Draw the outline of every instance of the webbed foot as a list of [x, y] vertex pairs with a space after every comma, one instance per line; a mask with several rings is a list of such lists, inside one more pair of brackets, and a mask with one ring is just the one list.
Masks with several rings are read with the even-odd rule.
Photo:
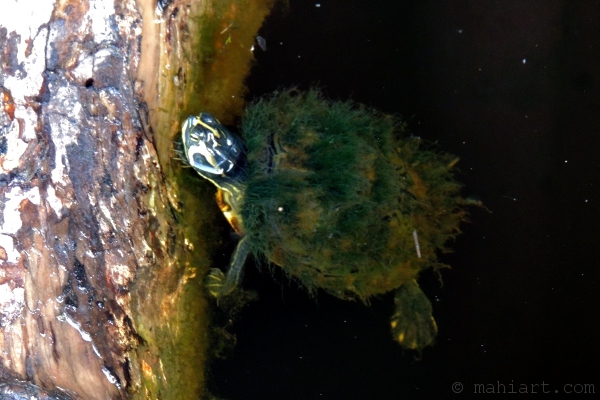
[[432, 308], [431, 303], [422, 291], [415, 280], [413, 280], [401, 286], [396, 292], [394, 300], [396, 305], [396, 309], [391, 319], [392, 334], [395, 340], [399, 342], [401, 346], [408, 349], [420, 351], [425, 347], [432, 344], [437, 334], [437, 325], [432, 315]]
[[211, 269], [205, 280], [205, 287], [210, 295], [216, 298], [218, 303], [221, 298], [222, 298], [232, 293], [238, 285], [241, 279], [243, 266], [249, 251], [245, 236], [239, 242], [234, 252], [228, 269], [226, 275], [220, 269], [216, 268]]
[[205, 288], [211, 297], [218, 298], [222, 291], [225, 279], [225, 275], [220, 269], [216, 268], [212, 268], [209, 273], [206, 277], [204, 283]]

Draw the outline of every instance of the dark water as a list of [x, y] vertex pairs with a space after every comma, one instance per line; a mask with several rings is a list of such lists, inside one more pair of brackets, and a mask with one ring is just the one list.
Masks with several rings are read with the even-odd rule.
[[[252, 97], [283, 87], [319, 83], [331, 98], [355, 100], [409, 118], [414, 133], [461, 157], [459, 178], [465, 185], [464, 194], [478, 196], [494, 213], [476, 208], [454, 246], [455, 252], [441, 257], [454, 268], [443, 271], [443, 287], [431, 273], [423, 276], [420, 284], [432, 301], [439, 328], [438, 343], [425, 351], [420, 362], [390, 339], [388, 320], [393, 308], [390, 295], [374, 300], [370, 306], [343, 302], [323, 294], [313, 301], [295, 284], [248, 267], [244, 287], [259, 291], [260, 299], [244, 311], [234, 330], [239, 340], [233, 357], [212, 367], [209, 378], [215, 394], [231, 399], [376, 399], [474, 397], [475, 384], [490, 384], [487, 390], [568, 391], [592, 390], [578, 385], [593, 384], [596, 393], [600, 392], [598, 323], [600, 282], [598, 255], [600, 236], [600, 1], [564, 0], [449, 1], [291, 0], [287, 11], [275, 11], [260, 33], [267, 41], [267, 51], [256, 50], [257, 63], [248, 81]], [[459, 396], [452, 392], [454, 382], [461, 382], [464, 390]]]

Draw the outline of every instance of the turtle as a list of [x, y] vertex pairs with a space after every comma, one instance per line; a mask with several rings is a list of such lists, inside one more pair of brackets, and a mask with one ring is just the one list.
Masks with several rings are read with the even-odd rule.
[[319, 288], [341, 299], [367, 302], [374, 296], [394, 291], [395, 311], [390, 320], [393, 337], [405, 348], [420, 351], [435, 341], [437, 329], [430, 302], [417, 283], [419, 273], [432, 267], [436, 271], [446, 266], [438, 261], [437, 253], [447, 251], [446, 243], [460, 233], [460, 222], [467, 220], [466, 201], [460, 195], [461, 186], [454, 178], [454, 167], [459, 158], [440, 151], [408, 132], [407, 123], [400, 118], [352, 101], [327, 100], [320, 89], [312, 88], [306, 91], [294, 89], [279, 90], [250, 104], [246, 109], [239, 125], [239, 135], [235, 134], [207, 112], [188, 117], [181, 126], [181, 157], [202, 177], [213, 183], [217, 189], [217, 204], [240, 239], [225, 274], [218, 267], [211, 270], [206, 280], [210, 294], [220, 300], [239, 285], [246, 257], [250, 254], [284, 270], [287, 275], [298, 281], [313, 295]]

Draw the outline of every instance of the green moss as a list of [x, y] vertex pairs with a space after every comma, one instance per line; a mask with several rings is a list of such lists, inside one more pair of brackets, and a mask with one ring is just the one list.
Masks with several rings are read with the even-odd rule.
[[[249, 106], [242, 120], [241, 128], [248, 150], [247, 190], [241, 213], [249, 244], [256, 255], [262, 254], [299, 280], [311, 291], [322, 288], [341, 298], [367, 298], [372, 295], [392, 290], [415, 278], [422, 269], [438, 265], [436, 250], [444, 250], [445, 242], [459, 232], [459, 223], [466, 218], [459, 192], [460, 186], [453, 179], [449, 166], [456, 157], [434, 151], [421, 149], [421, 141], [408, 135], [399, 119], [351, 102], [333, 102], [325, 100], [317, 89], [302, 93], [293, 89], [276, 93]], [[413, 233], [416, 229], [422, 256], [417, 254]]]

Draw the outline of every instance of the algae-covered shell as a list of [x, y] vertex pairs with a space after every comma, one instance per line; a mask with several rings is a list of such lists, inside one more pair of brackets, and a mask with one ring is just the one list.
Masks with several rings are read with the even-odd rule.
[[217, 200], [221, 209], [240, 238], [226, 274], [216, 267], [208, 274], [206, 287], [210, 294], [220, 299], [232, 293], [238, 285], [247, 254], [264, 257], [298, 280], [313, 293], [320, 288], [342, 299], [366, 299], [398, 288], [394, 298], [396, 309], [390, 320], [393, 336], [403, 347], [420, 350], [433, 342], [437, 331], [431, 304], [416, 282], [419, 272], [429, 267], [439, 267], [436, 254], [459, 230], [459, 225], [466, 215], [462, 206], [469, 203], [459, 196], [459, 185], [453, 180], [451, 169], [458, 160], [453, 156], [424, 148], [420, 139], [408, 135], [399, 119], [351, 102], [333, 102], [325, 100], [317, 89], [306, 92], [287, 90], [257, 101], [247, 108], [240, 127], [246, 147], [244, 152], [239, 138], [207, 113], [189, 117], [182, 125], [182, 155], [195, 171], [218, 186]]
[[248, 163], [245, 180], [245, 191], [240, 211], [248, 247], [253, 254], [265, 256], [312, 291], [321, 288], [338, 297], [366, 299], [373, 295], [387, 292], [415, 279], [421, 270], [438, 264], [436, 251], [443, 250], [447, 240], [459, 232], [459, 223], [465, 216], [458, 193], [460, 186], [453, 180], [450, 168], [455, 162], [453, 156], [422, 148], [421, 139], [405, 134], [405, 125], [397, 118], [351, 102], [332, 102], [325, 100], [317, 90], [302, 92], [290, 90], [277, 93], [248, 107], [239, 127], [246, 143]]

